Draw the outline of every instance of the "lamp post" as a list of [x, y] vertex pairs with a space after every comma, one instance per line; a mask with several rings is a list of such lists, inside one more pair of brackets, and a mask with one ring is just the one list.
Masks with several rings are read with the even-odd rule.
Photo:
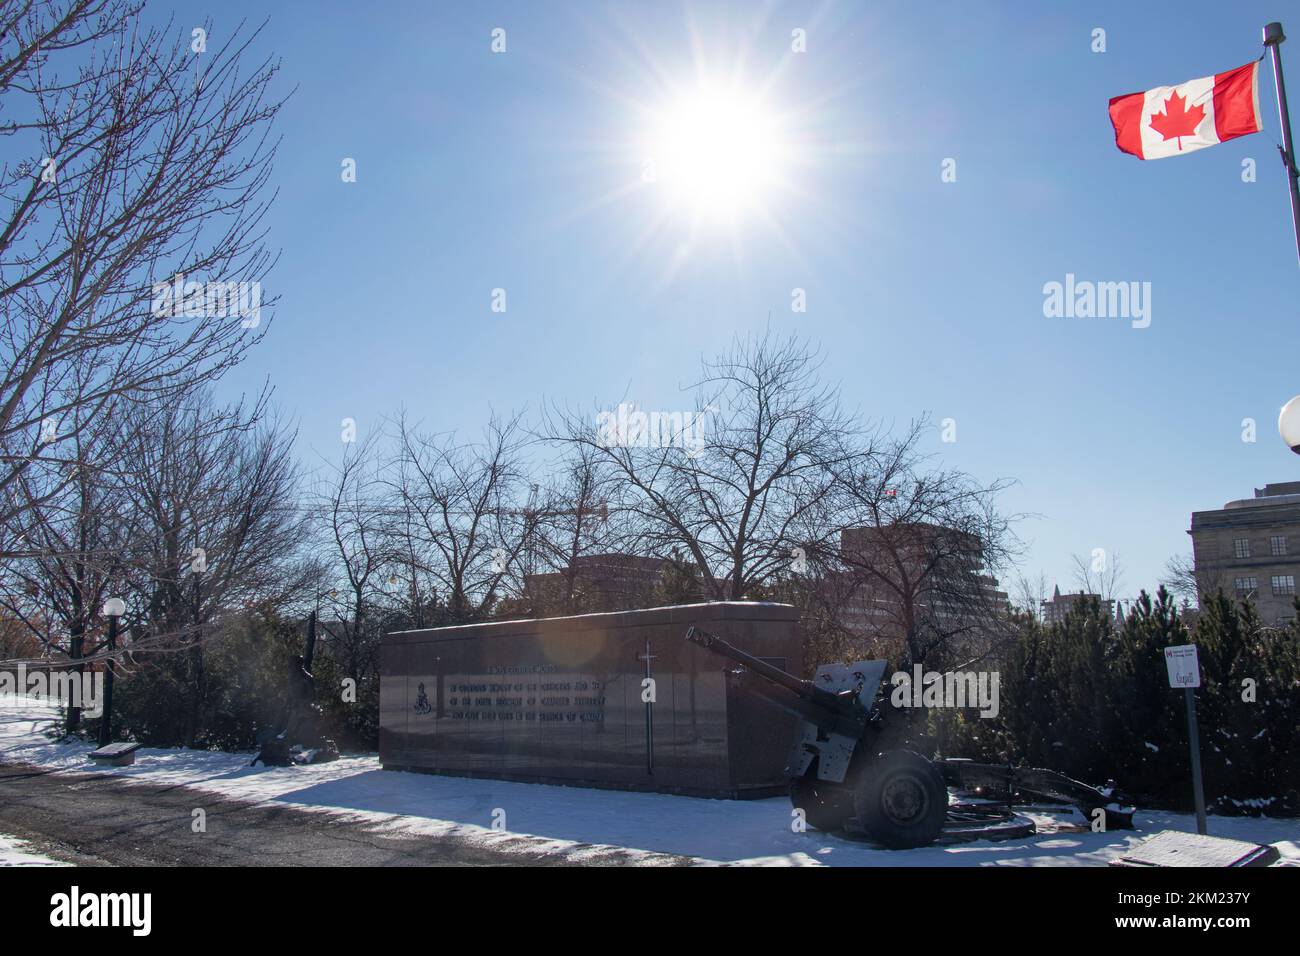
[[119, 619], [125, 614], [125, 602], [119, 598], [110, 598], [104, 604], [103, 613], [109, 620], [108, 636], [107, 640], [110, 655], [105, 661], [104, 699], [98, 741], [100, 747], [107, 746], [111, 741], [111, 730], [114, 678], [112, 653], [116, 650], [117, 631]]

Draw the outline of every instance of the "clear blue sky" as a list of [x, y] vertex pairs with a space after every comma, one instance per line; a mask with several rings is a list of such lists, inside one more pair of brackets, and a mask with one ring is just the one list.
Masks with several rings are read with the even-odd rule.
[[[401, 406], [434, 427], [476, 432], [491, 411], [636, 398], [647, 408], [680, 409], [679, 385], [739, 331], [796, 330], [826, 349], [826, 372], [865, 415], [903, 421], [924, 411], [957, 420], [957, 443], [932, 445], [945, 462], [983, 478], [1016, 477], [1005, 510], [1042, 514], [1019, 529], [1032, 546], [1023, 568], [1071, 584], [1071, 555], [1102, 547], [1121, 556], [1127, 592], [1154, 585], [1168, 556], [1188, 549], [1189, 514], [1297, 475], [1300, 463], [1276, 435], [1277, 408], [1300, 390], [1296, 344], [1299, 273], [1292, 241], [1270, 68], [1260, 72], [1265, 132], [1182, 157], [1145, 163], [1117, 152], [1107, 114], [1108, 97], [1227, 70], [1259, 56], [1261, 26], [1287, 11], [1281, 3], [755, 3], [431, 2], [350, 4], [326, 1], [273, 4], [262, 48], [283, 58], [283, 88], [298, 87], [284, 113], [271, 239], [283, 252], [267, 291], [281, 296], [269, 339], [222, 387], [232, 393], [270, 377], [280, 406], [300, 423], [304, 460], [338, 456], [340, 419], [354, 417], [362, 431]], [[690, 85], [697, 63], [716, 73], [741, 64], [747, 85], [778, 109], [798, 164], [787, 189], [771, 190], [768, 216], [693, 231], [644, 185], [632, 141], [671, 87]], [[1044, 318], [1042, 286], [1070, 272], [1082, 279], [1152, 282], [1152, 323]], [[265, 5], [231, 1], [217, 7], [216, 32], [267, 15]], [[1300, 15], [1284, 48], [1300, 103]], [[211, 4], [177, 4], [177, 26], [201, 23]], [[1242, 418], [1258, 420], [1258, 443], [1241, 442]], [[494, 287], [507, 289], [508, 313], [489, 310]], [[490, 52], [492, 28], [506, 29], [507, 53]], [[807, 313], [790, 312], [792, 288], [806, 289]], [[358, 182], [341, 182], [342, 158], [356, 158]], [[790, 52], [792, 29], [807, 30], [807, 53]], [[940, 163], [957, 160], [957, 183], [941, 183]], [[1244, 157], [1257, 160], [1258, 182], [1241, 182]], [[1092, 28], [1106, 29], [1106, 53], [1091, 52]]]

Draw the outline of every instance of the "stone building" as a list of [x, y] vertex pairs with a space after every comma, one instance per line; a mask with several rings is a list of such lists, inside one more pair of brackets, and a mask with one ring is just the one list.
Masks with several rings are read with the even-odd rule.
[[1197, 585], [1202, 593], [1213, 593], [1221, 588], [1229, 596], [1254, 601], [1263, 622], [1271, 624], [1284, 623], [1295, 617], [1296, 580], [1300, 573], [1300, 481], [1268, 484], [1254, 491], [1254, 497], [1227, 502], [1222, 509], [1193, 513], [1189, 533], [1192, 539], [1194, 568]]
[[[578, 556], [566, 570], [525, 575], [525, 590], [534, 602], [554, 613], [567, 606], [577, 613], [604, 612], [648, 607], [654, 604], [665, 575], [672, 571], [674, 563], [666, 559], [619, 553]], [[691, 574], [695, 570], [692, 563], [686, 573]]]
[[1058, 585], [1054, 590], [1053, 599], [1041, 601], [1041, 617], [1044, 624], [1048, 626], [1063, 623], [1068, 613], [1078, 602], [1095, 598], [1099, 603], [1103, 614], [1109, 617], [1117, 617], [1116, 602], [1112, 600], [1102, 600], [1100, 595], [1082, 592], [1062, 594]]
[[862, 638], [901, 641], [912, 630], [925, 633], [927, 638], [961, 643], [987, 640], [1004, 627], [1010, 611], [1009, 597], [986, 567], [984, 544], [977, 535], [924, 522], [896, 522], [874, 527], [844, 528], [840, 538], [841, 570], [823, 581], [824, 599], [833, 599], [840, 621], [847, 630]]

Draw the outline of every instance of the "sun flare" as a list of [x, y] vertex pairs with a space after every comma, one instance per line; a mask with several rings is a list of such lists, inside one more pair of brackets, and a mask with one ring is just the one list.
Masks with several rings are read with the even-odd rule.
[[674, 207], [698, 218], [730, 222], [765, 205], [781, 175], [783, 160], [782, 140], [775, 115], [757, 99], [735, 89], [704, 88], [682, 95], [654, 116], [647, 139], [647, 180], [661, 186]]

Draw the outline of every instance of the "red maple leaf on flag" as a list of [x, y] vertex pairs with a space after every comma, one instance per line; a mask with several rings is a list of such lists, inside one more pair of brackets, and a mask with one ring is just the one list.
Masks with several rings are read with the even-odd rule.
[[1176, 137], [1178, 148], [1181, 152], [1181, 136], [1194, 135], [1196, 129], [1205, 117], [1204, 108], [1199, 105], [1193, 106], [1189, 111], [1186, 107], [1186, 99], [1178, 94], [1176, 89], [1165, 102], [1163, 112], [1152, 115], [1149, 126], [1162, 135], [1164, 141]]

